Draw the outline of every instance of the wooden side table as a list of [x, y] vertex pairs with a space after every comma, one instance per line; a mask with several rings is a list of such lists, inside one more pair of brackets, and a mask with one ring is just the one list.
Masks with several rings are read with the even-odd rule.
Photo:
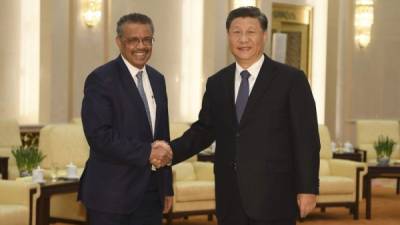
[[197, 154], [197, 157], [198, 161], [214, 162], [215, 155], [213, 154], [208, 155], [204, 154]]
[[0, 157], [0, 167], [1, 179], [8, 179], [8, 159], [10, 158], [6, 157]]
[[334, 152], [333, 154], [333, 158], [338, 159], [342, 159], [354, 161], [358, 162], [362, 162], [362, 157], [361, 153], [355, 152], [351, 153], [347, 152], [337, 153], [339, 152]]
[[371, 200], [372, 196], [371, 192], [372, 184], [371, 186], [372, 179], [379, 178], [395, 178], [399, 180], [400, 178], [400, 165], [380, 166], [375, 165], [377, 164], [369, 164], [368, 167], [368, 171], [366, 175], [364, 177], [364, 193], [366, 200], [366, 219], [371, 219], [371, 206], [372, 202]]
[[[50, 217], [50, 201], [51, 197], [58, 194], [73, 193], [77, 192], [79, 188], [79, 180], [62, 180], [55, 182], [47, 182], [40, 185], [40, 190], [41, 194], [37, 201], [36, 214], [36, 225], [48, 225], [59, 222], [63, 223], [80, 224], [86, 224], [86, 222], [69, 219], [59, 218]], [[35, 190], [32, 189], [30, 198], [32, 199]]]

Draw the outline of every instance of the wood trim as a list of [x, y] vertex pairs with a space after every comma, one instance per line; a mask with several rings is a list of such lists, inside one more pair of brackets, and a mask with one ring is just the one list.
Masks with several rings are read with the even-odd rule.
[[186, 211], [176, 212], [172, 212], [172, 210], [166, 214], [164, 214], [164, 218], [168, 219], [167, 220], [167, 225], [172, 225], [172, 220], [178, 218], [191, 216], [196, 215], [208, 215], [208, 219], [212, 218], [212, 215], [216, 215], [216, 213], [215, 209], [212, 209], [208, 210], [202, 210]]
[[354, 219], [357, 220], [359, 219], [359, 207], [360, 191], [361, 173], [365, 169], [362, 167], [357, 167], [356, 172], [356, 185], [355, 202], [355, 206], [353, 214], [354, 215]]
[[36, 188], [32, 188], [31, 190], [30, 188], [29, 204], [29, 225], [32, 225], [33, 213], [32, 208], [33, 210], [33, 195], [36, 194], [37, 191]]
[[8, 162], [9, 158], [7, 157], [0, 157], [0, 172], [2, 177], [1, 179], [7, 180], [8, 178]]
[[69, 219], [54, 217], [50, 217], [49, 219], [50, 223], [64, 223], [71, 224], [84, 225], [89, 224], [85, 221], [83, 221], [77, 220]]

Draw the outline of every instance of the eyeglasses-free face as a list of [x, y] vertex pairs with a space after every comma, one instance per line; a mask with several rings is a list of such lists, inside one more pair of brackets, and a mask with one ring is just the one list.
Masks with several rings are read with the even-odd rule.
[[150, 25], [146, 24], [134, 23], [127, 23], [122, 26], [123, 35], [116, 37], [116, 42], [119, 48], [122, 55], [127, 61], [138, 69], [142, 69], [147, 62], [150, 58], [152, 53], [152, 48], [154, 40]]
[[247, 68], [257, 61], [261, 57], [266, 41], [267, 36], [267, 32], [263, 32], [260, 22], [256, 18], [248, 17], [238, 17], [232, 21], [228, 31], [229, 47], [236, 60], [243, 68]]

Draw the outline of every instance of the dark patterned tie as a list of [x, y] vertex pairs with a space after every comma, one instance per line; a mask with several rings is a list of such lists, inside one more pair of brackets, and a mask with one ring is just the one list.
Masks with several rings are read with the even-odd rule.
[[137, 88], [138, 86], [138, 90], [144, 104], [146, 113], [148, 118], [149, 124], [152, 131], [152, 124], [150, 114], [148, 102], [146, 96], [143, 85], [143, 81], [142, 77], [143, 71], [139, 71], [136, 75], [138, 81]]
[[249, 94], [249, 83], [248, 79], [250, 76], [251, 75], [247, 70], [243, 70], [240, 74], [242, 78], [239, 88], [237, 97], [236, 102], [236, 113], [238, 122], [240, 122], [242, 116], [246, 106]]

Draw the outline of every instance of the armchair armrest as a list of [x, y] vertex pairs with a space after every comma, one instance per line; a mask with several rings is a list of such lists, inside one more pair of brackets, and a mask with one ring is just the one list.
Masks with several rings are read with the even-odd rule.
[[29, 198], [30, 194], [30, 190], [35, 188], [39, 189], [39, 185], [35, 183], [11, 180], [0, 180], [0, 201], [1, 203], [10, 204], [15, 204], [24, 205], [28, 207], [29, 207], [30, 200]]
[[362, 156], [362, 162], [366, 162], [367, 158], [367, 150], [362, 149], [358, 148], [354, 148], [354, 150], [356, 153], [360, 153]]
[[355, 200], [358, 204], [360, 196], [362, 196], [363, 185], [362, 183], [363, 177], [367, 172], [368, 167], [366, 163], [363, 163], [346, 160], [336, 159], [331, 159], [330, 162], [331, 169], [331, 173], [332, 175], [341, 176], [345, 176], [354, 179], [355, 183]]
[[344, 176], [352, 178], [356, 178], [357, 174], [357, 168], [360, 168], [360, 176], [362, 176], [366, 174], [367, 170], [367, 165], [364, 163], [347, 160], [335, 159], [331, 159], [330, 162], [331, 174], [335, 176]]

